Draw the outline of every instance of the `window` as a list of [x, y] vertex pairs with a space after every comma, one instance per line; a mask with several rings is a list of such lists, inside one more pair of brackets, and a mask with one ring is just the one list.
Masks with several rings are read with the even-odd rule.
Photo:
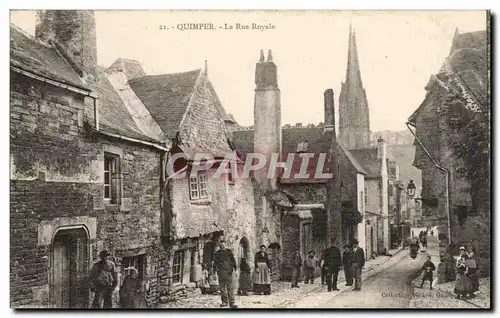
[[118, 170], [119, 157], [111, 154], [105, 153], [104, 158], [104, 199], [107, 200], [111, 203], [116, 203], [117, 201], [119, 187], [118, 178], [119, 174]]
[[138, 272], [138, 276], [140, 280], [143, 280], [146, 276], [146, 254], [140, 254], [142, 255], [138, 255], [130, 257], [126, 257], [122, 258], [122, 274], [126, 274], [126, 269], [130, 267], [131, 267], [135, 268]]
[[366, 203], [368, 203], [367, 188], [368, 187], [363, 188], [365, 189], [364, 194], [364, 205], [365, 207], [369, 204]]
[[364, 207], [363, 202], [364, 204], [364, 196], [363, 191], [361, 191], [359, 200], [360, 202], [360, 207], [361, 211], [364, 211]]
[[182, 283], [183, 272], [184, 262], [184, 255], [183, 251], [177, 251], [174, 253], [173, 268], [173, 283]]
[[308, 143], [309, 142], [300, 142], [297, 147], [297, 151], [298, 153], [305, 152], [307, 151]]
[[189, 183], [190, 197], [192, 200], [209, 198], [208, 197], [208, 191], [207, 186], [208, 180], [207, 176], [202, 174], [198, 174], [197, 176], [190, 176], [189, 179]]

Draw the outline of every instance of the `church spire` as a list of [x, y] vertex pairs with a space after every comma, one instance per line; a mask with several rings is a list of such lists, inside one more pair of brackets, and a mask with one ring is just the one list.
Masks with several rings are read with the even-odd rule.
[[355, 31], [350, 23], [349, 37], [348, 56], [348, 62], [346, 76], [346, 83], [351, 82], [356, 82], [362, 85], [361, 78], [358, 56], [356, 38]]
[[358, 149], [370, 147], [369, 112], [368, 104], [365, 90], [362, 83], [358, 55], [355, 31], [350, 23], [349, 30], [349, 40], [347, 62], [346, 78], [345, 83], [342, 83], [339, 99], [339, 138], [348, 149]]

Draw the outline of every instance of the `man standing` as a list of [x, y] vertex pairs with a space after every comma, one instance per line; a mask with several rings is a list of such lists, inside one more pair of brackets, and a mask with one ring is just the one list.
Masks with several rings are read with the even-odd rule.
[[221, 303], [220, 307], [224, 307], [228, 306], [228, 302], [231, 308], [237, 308], [235, 301], [235, 297], [233, 285], [233, 270], [236, 270], [237, 268], [236, 262], [233, 254], [231, 250], [225, 248], [225, 240], [221, 239], [219, 243], [219, 250], [215, 254], [213, 268], [214, 272], [217, 271], [219, 281], [221, 296]]
[[321, 260], [321, 266], [326, 266], [327, 275], [326, 280], [327, 278], [327, 288], [329, 292], [333, 290], [338, 291], [337, 284], [338, 276], [338, 272], [342, 264], [340, 251], [335, 245], [335, 238], [331, 238], [331, 246], [323, 251], [323, 254]]
[[353, 258], [352, 269], [354, 277], [354, 282], [355, 286], [354, 290], [359, 291], [361, 290], [362, 268], [363, 269], [365, 262], [365, 258], [364, 251], [363, 249], [359, 247], [359, 242], [356, 240], [354, 240], [352, 245], [353, 247], [353, 254], [354, 252]]
[[301, 270], [302, 262], [301, 256], [299, 251], [296, 251], [292, 259], [292, 277], [291, 288], [299, 288], [298, 284]]
[[103, 308], [112, 308], [112, 294], [118, 283], [116, 268], [115, 263], [108, 259], [110, 255], [105, 249], [99, 253], [100, 261], [94, 264], [89, 273], [89, 283], [91, 291], [94, 292], [94, 297], [92, 305], [92, 308], [101, 308], [101, 304], [103, 303]]
[[353, 274], [352, 270], [353, 256], [353, 252], [350, 246], [346, 245], [345, 245], [342, 259], [346, 282], [346, 286], [352, 286], [353, 282]]

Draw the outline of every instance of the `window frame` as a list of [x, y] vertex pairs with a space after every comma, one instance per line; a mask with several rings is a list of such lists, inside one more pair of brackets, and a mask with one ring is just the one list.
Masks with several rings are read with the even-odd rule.
[[[120, 190], [120, 156], [109, 152], [105, 152], [104, 155], [103, 186], [103, 197], [105, 202], [109, 204], [117, 204], [119, 196]], [[106, 190], [108, 191], [108, 195], [106, 195]], [[106, 175], [107, 177], [107, 183], [106, 180]]]
[[[145, 254], [139, 254], [138, 255], [128, 256], [126, 257], [122, 257], [121, 263], [122, 271], [122, 275], [126, 274], [125, 273], [125, 269], [129, 267], [134, 267], [138, 272], [138, 278], [142, 281], [146, 278], [147, 274], [147, 255]], [[130, 265], [133, 264], [133, 266]]]
[[[174, 252], [172, 268], [172, 280], [173, 284], [181, 284], [183, 283], [184, 259], [185, 255], [184, 250], [179, 250]], [[179, 258], [179, 262], [177, 264], [176, 261], [177, 258]]]
[[189, 192], [190, 200], [205, 200], [209, 198], [208, 187], [208, 176], [205, 174], [199, 173], [195, 176], [189, 176], [188, 184], [189, 188]]

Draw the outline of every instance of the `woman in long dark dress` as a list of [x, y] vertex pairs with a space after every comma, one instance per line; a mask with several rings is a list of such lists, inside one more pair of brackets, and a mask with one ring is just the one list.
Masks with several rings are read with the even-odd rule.
[[465, 263], [467, 267], [466, 274], [468, 281], [468, 287], [469, 287], [467, 292], [470, 296], [471, 297], [475, 297], [474, 293], [478, 291], [479, 289], [479, 273], [477, 260], [475, 256], [475, 252], [474, 248], [469, 248], [468, 258], [466, 262]]
[[252, 291], [251, 269], [246, 259], [247, 258], [243, 258], [242, 257], [240, 266], [239, 285], [238, 294], [244, 296], [248, 296], [248, 293]]
[[457, 275], [455, 283], [454, 293], [457, 295], [456, 298], [459, 299], [466, 296], [468, 291], [468, 280], [466, 276], [465, 275], [466, 269], [467, 271], [466, 262], [468, 257], [466, 253], [465, 254], [465, 249], [461, 248], [461, 254], [456, 264], [456, 269]]
[[270, 265], [270, 261], [264, 245], [260, 245], [260, 251], [255, 254], [255, 264], [253, 284], [253, 292], [257, 294], [263, 294], [267, 295], [271, 294], [271, 284]]
[[141, 283], [138, 277], [138, 271], [134, 268], [128, 268], [129, 274], [125, 278], [119, 291], [120, 301], [121, 308], [138, 308], [140, 300], [141, 294]]

